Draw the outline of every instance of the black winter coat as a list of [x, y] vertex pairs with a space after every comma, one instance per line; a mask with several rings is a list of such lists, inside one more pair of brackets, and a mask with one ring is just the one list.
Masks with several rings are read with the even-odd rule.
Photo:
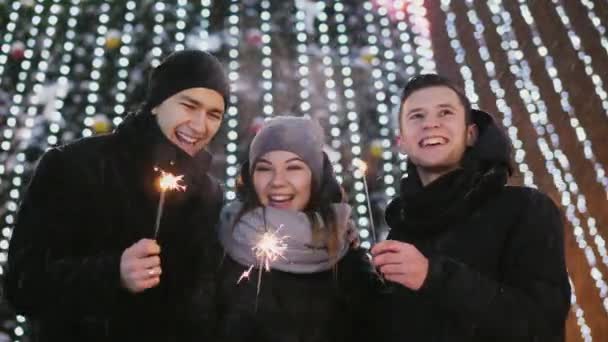
[[429, 273], [420, 291], [413, 291], [394, 283], [379, 301], [386, 322], [377, 339], [383, 341], [427, 341], [431, 342], [486, 341], [563, 341], [565, 321], [570, 304], [570, 288], [564, 260], [563, 226], [560, 213], [550, 198], [535, 189], [506, 186], [508, 149], [492, 122], [476, 122], [482, 128], [479, 143], [500, 148], [483, 150], [474, 148], [466, 153], [462, 169], [443, 176], [425, 187], [421, 186], [415, 168], [409, 167], [409, 177], [401, 182], [401, 196], [388, 205], [386, 219], [391, 229], [388, 238], [414, 244], [429, 260]]
[[[210, 155], [205, 151], [192, 158], [167, 140], [151, 114], [144, 113], [128, 117], [115, 133], [81, 140], [46, 152], [41, 159], [21, 205], [9, 252], [5, 289], [7, 297], [17, 310], [32, 320], [37, 341], [199, 341], [211, 334], [214, 327], [215, 283], [217, 266], [221, 258], [221, 251], [214, 229], [222, 203], [222, 193], [218, 183], [206, 173], [210, 163]], [[160, 286], [133, 295], [121, 286], [119, 265], [122, 252], [142, 238], [152, 238], [160, 192], [154, 186], [159, 174], [153, 170], [155, 166], [185, 176], [186, 192], [167, 192], [158, 241], [161, 247], [161, 266], [163, 270]]]
[[377, 278], [371, 271], [369, 260], [361, 249], [350, 250], [341, 260], [336, 269], [312, 274], [296, 274], [275, 270], [263, 271], [260, 294], [256, 295], [258, 275], [257, 270], [252, 271], [249, 280], [235, 284], [244, 270], [248, 269], [226, 256], [222, 268], [221, 286], [218, 292], [219, 341], [228, 342], [339, 342], [374, 341], [370, 334], [374, 324], [370, 303]]

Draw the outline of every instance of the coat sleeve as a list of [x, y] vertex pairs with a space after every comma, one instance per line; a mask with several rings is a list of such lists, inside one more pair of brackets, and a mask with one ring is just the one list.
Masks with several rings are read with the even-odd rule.
[[216, 228], [223, 202], [223, 191], [220, 185], [214, 181], [209, 183], [204, 192], [208, 197], [206, 214], [200, 220], [198, 224], [194, 225], [197, 229], [190, 237], [190, 249], [193, 253], [187, 260], [195, 270], [195, 281], [190, 283], [191, 287], [184, 287], [177, 289], [182, 295], [181, 300], [184, 304], [180, 306], [177, 314], [181, 317], [179, 339], [181, 341], [215, 340], [217, 323], [217, 301], [219, 281], [219, 270], [222, 257], [222, 249], [217, 236]]
[[375, 271], [366, 251], [362, 248], [358, 247], [349, 251], [338, 266], [341, 287], [340, 290], [346, 297], [348, 305], [347, 320], [346, 331], [347, 340], [352, 342], [377, 340], [377, 329], [383, 325], [377, 314], [379, 307], [377, 307], [376, 299], [382, 290], [384, 285]]
[[87, 236], [83, 231], [87, 229], [87, 208], [84, 203], [90, 203], [83, 189], [85, 185], [83, 170], [68, 164], [63, 151], [52, 149], [43, 155], [23, 198], [9, 248], [7, 277], [4, 285], [7, 298], [17, 311], [30, 316], [47, 315], [58, 312], [70, 312], [76, 314], [90, 314], [95, 315], [109, 309], [126, 291], [121, 289], [119, 268], [121, 251], [109, 251], [97, 254], [87, 255], [77, 236]]
[[539, 192], [532, 191], [522, 219], [512, 233], [503, 255], [503, 278], [499, 281], [488, 277], [460, 262], [444, 256], [430, 257], [429, 272], [419, 294], [432, 298], [435, 303], [446, 311], [451, 312], [472, 328], [476, 335], [484, 337], [490, 340], [549, 341], [563, 334], [564, 324], [570, 304], [570, 287], [566, 270], [564, 256], [563, 226], [560, 213], [551, 199]]

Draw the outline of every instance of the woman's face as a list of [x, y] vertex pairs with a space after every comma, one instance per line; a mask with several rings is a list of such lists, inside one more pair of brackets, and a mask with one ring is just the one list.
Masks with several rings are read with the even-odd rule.
[[297, 155], [291, 152], [285, 151], [272, 151], [263, 155], [256, 163], [253, 169], [253, 185], [258, 198], [262, 205], [283, 209], [287, 209], [301, 211], [307, 207], [311, 194], [312, 172], [306, 163]]

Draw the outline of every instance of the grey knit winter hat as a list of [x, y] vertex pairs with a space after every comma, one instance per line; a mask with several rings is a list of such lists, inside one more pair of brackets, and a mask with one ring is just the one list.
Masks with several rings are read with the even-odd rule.
[[229, 82], [222, 66], [218, 59], [212, 55], [204, 51], [198, 50], [183, 50], [172, 53], [161, 62], [151, 73], [149, 77], [147, 96], [145, 102], [146, 109], [151, 109], [162, 103], [166, 99], [181, 91], [186, 89], [199, 87], [206, 88], [217, 91], [224, 98], [224, 109], [227, 106], [229, 93]]
[[318, 190], [320, 184], [323, 167], [323, 151], [324, 135], [322, 127], [316, 122], [310, 119], [291, 116], [281, 116], [268, 120], [257, 134], [252, 141], [249, 152], [249, 173], [253, 174], [253, 169], [257, 161], [265, 154], [272, 151], [286, 151], [291, 152], [299, 156], [308, 166], [311, 169], [313, 189]]

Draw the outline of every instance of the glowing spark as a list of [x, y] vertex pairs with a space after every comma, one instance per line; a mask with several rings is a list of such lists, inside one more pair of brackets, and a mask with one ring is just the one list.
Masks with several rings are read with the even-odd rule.
[[356, 167], [360, 169], [361, 172], [365, 175], [367, 172], [368, 168], [367, 163], [360, 159], [355, 159], [354, 158], [353, 163]]
[[285, 241], [288, 237], [287, 236], [279, 237], [276, 233], [283, 227], [282, 224], [276, 232], [265, 232], [254, 247], [252, 249], [260, 266], [263, 265], [267, 272], [270, 270], [270, 264], [280, 257], [284, 259], [283, 255], [287, 248]]
[[[274, 232], [270, 232], [268, 231], [261, 235], [260, 239], [257, 242], [252, 249], [256, 259], [259, 271], [258, 270], [258, 275], [256, 295], [256, 311], [257, 309], [257, 299], [259, 295], [261, 287], [262, 269], [270, 272], [271, 264], [279, 258], [285, 259], [284, 253], [287, 249], [287, 245], [285, 241], [290, 236], [279, 236], [278, 233], [284, 226], [280, 225], [278, 229]], [[255, 265], [251, 265], [247, 270], [243, 272], [237, 281], [237, 285], [243, 278], [248, 280], [251, 272]]]
[[183, 181], [184, 175], [176, 176], [170, 173], [160, 170], [161, 176], [159, 180], [160, 188], [162, 192], [169, 190], [185, 191], [187, 187], [179, 182]]
[[249, 270], [244, 271], [237, 281], [237, 285], [238, 284], [242, 281], [241, 280], [245, 279], [249, 280], [249, 277], [252, 270], [254, 266], [255, 265], [249, 265], [251, 266], [247, 269]]
[[186, 186], [180, 183], [184, 177], [183, 175], [176, 176], [171, 173], [166, 172], [156, 166], [153, 170], [161, 172], [161, 176], [159, 180], [160, 190], [160, 196], [156, 219], [154, 234], [155, 239], [158, 237], [160, 222], [162, 215], [164, 204], [166, 191], [170, 191], [173, 190], [182, 192], [186, 190]]

